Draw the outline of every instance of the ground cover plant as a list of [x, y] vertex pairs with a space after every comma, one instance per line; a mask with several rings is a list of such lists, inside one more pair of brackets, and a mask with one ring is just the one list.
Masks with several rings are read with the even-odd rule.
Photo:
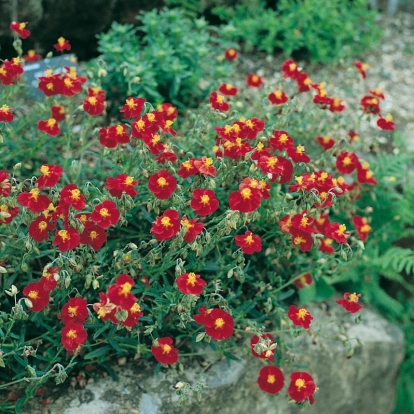
[[[377, 295], [346, 267], [350, 259], [363, 258], [365, 243], [379, 244], [382, 236], [375, 235], [382, 211], [375, 200], [388, 194], [403, 205], [404, 200], [395, 188], [410, 154], [376, 156], [387, 151], [378, 135], [389, 137], [395, 126], [390, 115], [380, 112], [385, 93], [364, 83], [367, 68], [363, 63], [355, 62], [356, 88], [361, 88], [361, 99], [354, 103], [329, 95], [329, 86], [311, 79], [294, 60], [286, 60], [277, 83], [269, 85], [256, 73], [247, 74], [245, 83], [234, 86], [230, 77], [217, 78], [208, 100], [176, 126], [177, 108], [169, 102], [154, 106], [141, 96], [127, 94], [118, 112], [123, 118], [107, 124], [105, 78], [110, 74], [102, 67], [87, 77], [68, 66], [63, 73], [46, 72], [37, 85], [44, 97], [28, 105], [21, 71], [25, 61], [18, 58], [0, 65], [0, 132], [1, 136], [0, 203], [1, 306], [0, 311], [0, 409], [5, 412], [19, 411], [49, 377], [60, 383], [79, 369], [93, 378], [97, 365], [111, 373], [109, 362], [113, 355], [157, 360], [157, 371], [213, 349], [218, 358], [234, 359], [249, 354], [264, 361], [258, 376], [258, 389], [271, 394], [282, 393], [301, 407], [313, 403], [317, 386], [311, 373], [297, 368], [289, 353], [289, 338], [318, 329], [318, 323], [305, 307], [310, 300], [325, 300], [334, 293], [333, 284], [351, 280], [355, 289], [343, 290], [337, 303], [358, 322], [363, 301], [376, 301]], [[222, 49], [217, 57], [237, 65], [236, 49]], [[30, 25], [16, 22], [10, 26], [24, 40]], [[70, 49], [70, 42], [60, 37], [54, 47], [60, 52]], [[187, 385], [178, 392], [203, 391], [203, 383]], [[359, 134], [361, 122], [374, 122], [369, 134]], [[19, 39], [15, 38], [16, 52], [29, 58]], [[411, 212], [395, 221], [402, 230]], [[370, 286], [380, 286], [379, 273]], [[353, 356], [349, 342], [344, 341], [349, 356]]]

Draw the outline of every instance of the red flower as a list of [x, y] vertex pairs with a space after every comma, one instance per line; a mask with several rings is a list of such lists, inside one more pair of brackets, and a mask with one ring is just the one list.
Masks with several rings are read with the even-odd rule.
[[0, 170], [0, 196], [8, 197], [10, 195], [11, 191], [11, 185], [9, 179], [9, 175], [6, 171], [2, 170]]
[[321, 136], [317, 136], [316, 139], [323, 149], [326, 151], [331, 148], [335, 145], [335, 140], [332, 138], [327, 136], [323, 137]]
[[39, 282], [32, 282], [27, 285], [23, 290], [23, 294], [30, 300], [32, 305], [29, 309], [34, 312], [38, 312], [44, 309], [48, 304], [50, 299], [48, 291], [43, 288], [43, 283]]
[[313, 404], [314, 400], [313, 395], [316, 391], [316, 385], [311, 375], [305, 372], [293, 372], [290, 376], [290, 384], [288, 390], [288, 394], [294, 401], [298, 402], [302, 402], [308, 399], [311, 405]]
[[101, 145], [102, 145], [108, 148], [114, 148], [117, 146], [118, 142], [115, 136], [114, 135], [110, 136], [109, 137], [108, 130], [112, 127], [107, 127], [109, 128], [100, 128], [99, 133], [99, 138]]
[[305, 72], [298, 72], [298, 73], [295, 77], [295, 79], [297, 83], [300, 94], [301, 93], [310, 91], [310, 86], [312, 85], [312, 81], [311, 80]]
[[71, 46], [68, 40], [67, 40], [63, 37], [59, 37], [56, 44], [54, 44], [54, 48], [58, 51], [62, 51], [66, 50], [69, 51], [71, 50]]
[[173, 339], [169, 337], [165, 337], [161, 338], [157, 338], [151, 347], [151, 351], [155, 359], [159, 362], [163, 364], [173, 364], [177, 362], [179, 357], [178, 354], [178, 349], [172, 346], [173, 342]]
[[[5, 204], [0, 204], [0, 224], [10, 224], [13, 219], [13, 218], [17, 216], [20, 209], [21, 208], [17, 206], [15, 207], [10, 207]], [[1, 186], [0, 189], [1, 191]]]
[[[302, 212], [304, 213], [299, 214], [295, 214], [292, 218], [291, 223], [294, 229], [309, 233], [315, 233], [319, 232], [313, 227], [314, 220], [310, 217], [308, 215], [306, 211]], [[292, 228], [291, 233], [293, 230]]]
[[36, 213], [40, 213], [44, 211], [48, 207], [51, 202], [48, 196], [40, 194], [39, 188], [33, 188], [27, 193], [21, 193], [17, 196], [17, 200], [22, 206], [26, 207], [31, 211]]
[[78, 297], [72, 298], [63, 306], [59, 319], [61, 319], [64, 325], [67, 325], [73, 323], [78, 323], [83, 324], [88, 317], [87, 301], [85, 299]]
[[207, 307], [205, 306], [201, 306], [203, 307], [197, 308], [198, 314], [194, 315], [194, 320], [198, 325], [203, 324], [204, 326], [207, 322], [207, 324], [212, 323], [212, 321], [210, 315], [213, 310], [214, 309], [207, 309]]
[[76, 229], [71, 228], [64, 230], [58, 230], [55, 235], [52, 245], [57, 246], [60, 252], [64, 252], [75, 249], [79, 245], [80, 241], [80, 236]]
[[325, 236], [336, 241], [338, 243], [347, 243], [347, 237], [351, 234], [348, 232], [346, 232], [346, 225], [335, 222], [328, 225], [325, 229]]
[[373, 173], [369, 168], [369, 163], [365, 162], [363, 162], [357, 166], [357, 181], [361, 184], [366, 184], [377, 185], [378, 183], [375, 178], [374, 179]]
[[59, 135], [61, 131], [60, 131], [58, 123], [55, 118], [50, 118], [47, 120], [39, 120], [38, 123], [38, 130], [46, 133], [49, 135], [54, 137]]
[[191, 200], [190, 207], [195, 210], [196, 213], [201, 216], [206, 216], [213, 213], [217, 210], [219, 206], [219, 202], [217, 199], [213, 190], [199, 189], [195, 189], [193, 193], [193, 199]]
[[213, 159], [205, 156], [202, 156], [201, 160], [195, 159], [194, 161], [194, 165], [198, 170], [199, 173], [206, 175], [215, 177], [216, 175], [216, 169], [213, 164]]
[[81, 92], [82, 88], [82, 83], [77, 79], [73, 79], [72, 77], [64, 75], [61, 80], [60, 89], [60, 93], [64, 96], [70, 97]]
[[124, 119], [129, 119], [134, 118], [140, 116], [143, 109], [144, 108], [145, 100], [144, 98], [138, 98], [128, 97], [125, 104], [120, 110], [120, 112], [124, 114]]
[[69, 351], [75, 351], [80, 345], [85, 343], [87, 339], [87, 333], [84, 327], [81, 323], [70, 323], [64, 327], [61, 331], [61, 342], [65, 349]]
[[229, 104], [225, 101], [223, 96], [218, 94], [216, 94], [218, 93], [214, 91], [210, 94], [210, 98], [209, 100], [211, 105], [213, 109], [224, 112], [228, 111], [230, 108]]
[[261, 198], [259, 190], [249, 188], [247, 187], [240, 191], [235, 191], [230, 194], [228, 198], [230, 209], [239, 211], [243, 213], [253, 212], [260, 206], [261, 202]]
[[107, 236], [104, 229], [93, 223], [87, 222], [83, 224], [85, 225], [84, 229], [80, 237], [80, 243], [89, 245], [95, 252], [99, 250], [104, 245], [107, 240]]
[[271, 104], [276, 105], [281, 105], [285, 103], [289, 100], [285, 92], [279, 90], [275, 90], [275, 91], [270, 93], [268, 96], [268, 98]]
[[42, 91], [45, 95], [46, 96], [51, 96], [59, 94], [61, 90], [61, 75], [59, 74], [53, 74], [51, 70], [46, 70], [46, 76], [42, 76], [38, 78], [39, 80], [38, 89]]
[[320, 239], [320, 243], [319, 250], [328, 254], [332, 254], [335, 250], [334, 247], [332, 247], [333, 240], [328, 238], [326, 239]]
[[270, 394], [276, 394], [281, 391], [284, 385], [284, 376], [282, 371], [278, 367], [274, 366], [266, 366], [261, 368], [257, 382], [261, 390]]
[[128, 143], [130, 139], [130, 135], [127, 131], [127, 125], [123, 124], [119, 125], [117, 125], [108, 127], [106, 131], [107, 131], [108, 139], [112, 141], [114, 141], [120, 144], [126, 144]]
[[202, 293], [203, 289], [207, 284], [204, 280], [199, 277], [201, 276], [192, 272], [188, 273], [185, 273], [179, 276], [176, 281], [178, 289], [181, 293], [186, 294], [200, 295]]
[[239, 189], [242, 190], [245, 188], [255, 189], [259, 191], [260, 195], [264, 200], [269, 199], [271, 195], [269, 191], [272, 187], [263, 180], [259, 180], [252, 178], [248, 177], [243, 180], [239, 186]]
[[378, 88], [374, 89], [370, 89], [369, 92], [372, 95], [380, 99], [384, 100], [385, 98], [385, 96], [383, 92]]
[[97, 116], [102, 114], [105, 108], [105, 104], [104, 106], [105, 101], [97, 96], [87, 96], [83, 102], [83, 108], [85, 112], [92, 116]]
[[28, 228], [29, 234], [35, 241], [39, 243], [42, 241], [48, 241], [48, 231], [51, 231], [55, 229], [56, 225], [50, 222], [50, 219], [45, 218], [42, 214], [36, 218], [33, 222], [31, 222]]
[[360, 103], [363, 108], [363, 111], [367, 114], [378, 114], [380, 111], [379, 100], [375, 97], [369, 96], [371, 95], [367, 95], [363, 97], [362, 98], [360, 102]]
[[312, 235], [308, 232], [301, 231], [297, 229], [292, 229], [291, 227], [292, 240], [292, 244], [295, 246], [299, 246], [299, 247], [302, 252], [310, 251], [312, 248], [313, 244], [313, 240]]
[[165, 170], [160, 170], [159, 172], [149, 177], [148, 183], [148, 187], [151, 192], [159, 199], [168, 199], [174, 192], [177, 186], [177, 181], [173, 175], [169, 172]]
[[108, 227], [116, 225], [120, 217], [120, 213], [116, 206], [115, 202], [107, 200], [95, 206], [94, 210], [91, 214], [91, 220], [98, 224], [98, 226], [104, 229], [108, 228]]
[[272, 335], [268, 333], [264, 333], [259, 336], [255, 335], [251, 338], [250, 343], [251, 350], [253, 355], [257, 358], [268, 360], [272, 362], [274, 361], [274, 354], [276, 350], [277, 345]]
[[139, 323], [138, 319], [145, 314], [141, 311], [141, 306], [137, 303], [133, 303], [132, 306], [127, 309], [128, 315], [127, 319], [123, 321], [121, 321], [121, 324], [126, 327], [131, 328], [138, 324]]
[[126, 174], [118, 174], [115, 178], [107, 177], [105, 184], [109, 191], [111, 195], [118, 198], [122, 198], [122, 193], [124, 192], [132, 198], [135, 198], [139, 193], [135, 190], [134, 186], [138, 185], [138, 181], [134, 180], [134, 177], [129, 176]]
[[350, 174], [356, 169], [359, 162], [358, 158], [356, 154], [352, 152], [349, 152], [341, 151], [337, 157], [336, 162], [336, 167], [339, 172], [343, 174]]
[[40, 167], [40, 171], [43, 175], [36, 179], [35, 183], [38, 187], [40, 189], [44, 187], [51, 187], [55, 186], [58, 182], [63, 172], [63, 168], [57, 165], [44, 164]]
[[195, 167], [194, 162], [197, 159], [193, 158], [188, 159], [190, 160], [184, 161], [181, 165], [180, 163], [180, 168], [177, 174], [184, 179], [197, 174], [199, 172], [197, 167]]
[[218, 90], [220, 93], [226, 96], [233, 96], [237, 95], [238, 89], [239, 88], [234, 87], [231, 85], [226, 83], [222, 83], [219, 87]]
[[117, 277], [115, 284], [111, 285], [108, 290], [108, 296], [110, 300], [113, 304], [121, 306], [123, 308], [130, 307], [132, 303], [135, 303], [136, 299], [131, 291], [134, 285], [134, 280], [129, 276], [125, 274], [122, 274]]
[[165, 120], [168, 120], [173, 121], [177, 118], [178, 114], [176, 106], [175, 108], [171, 103], [164, 103], [162, 104], [157, 106], [158, 111], [160, 111], [163, 115]]
[[245, 231], [247, 232], [243, 235], [236, 235], [235, 238], [235, 242], [237, 246], [242, 248], [243, 253], [248, 254], [252, 254], [255, 252], [260, 252], [262, 249], [261, 238], [258, 236], [252, 235], [254, 234], [250, 231]]
[[305, 329], [309, 329], [311, 322], [313, 318], [309, 312], [303, 307], [299, 309], [296, 306], [292, 305], [289, 308], [288, 313], [288, 317], [292, 322], [295, 326], [300, 326], [304, 328]]
[[154, 236], [157, 241], [169, 240], [173, 237], [179, 232], [180, 228], [180, 224], [179, 215], [177, 211], [172, 209], [169, 209], [164, 212], [162, 216], [158, 216], [153, 223], [150, 231]]
[[256, 74], [248, 74], [246, 80], [247, 86], [256, 88], [261, 86], [264, 84], [262, 79], [261, 76], [260, 76]]
[[218, 340], [228, 339], [232, 336], [234, 328], [234, 320], [230, 314], [221, 309], [214, 309], [209, 313], [209, 317], [205, 319], [204, 325], [206, 333], [213, 339]]
[[284, 217], [280, 219], [278, 223], [280, 228], [284, 233], [289, 234], [290, 234], [290, 230], [292, 225], [292, 217], [289, 215], [285, 215]]
[[364, 80], [366, 77], [366, 72], [369, 67], [369, 65], [361, 62], [359, 61], [355, 61], [354, 64], [355, 67], [357, 68], [361, 75]]
[[284, 62], [282, 67], [283, 77], [286, 78], [291, 78], [295, 79], [300, 72], [299, 71], [297, 63], [292, 60], [288, 60]]
[[229, 48], [225, 50], [224, 55], [225, 59], [231, 61], [237, 59], [238, 55], [237, 51], [233, 48]]
[[383, 130], [389, 130], [394, 131], [395, 129], [395, 122], [392, 121], [393, 118], [392, 117], [389, 113], [384, 119], [380, 114], [380, 118], [377, 121], [377, 126]]
[[28, 51], [27, 55], [24, 55], [22, 56], [25, 61], [28, 62], [33, 62], [41, 59], [42, 57], [40, 56], [42, 55], [36, 54], [35, 50], [28, 50]]
[[345, 104], [338, 98], [332, 98], [331, 103], [330, 101], [329, 111], [334, 112], [342, 112], [345, 108]]
[[43, 289], [47, 291], [50, 291], [56, 288], [57, 284], [57, 280], [55, 278], [59, 269], [59, 267], [52, 268], [50, 267], [44, 267], [43, 272], [39, 282], [43, 284]]
[[299, 289], [303, 289], [309, 286], [313, 283], [313, 279], [311, 274], [310, 273], [306, 273], [302, 275], [299, 278], [294, 281], [294, 286]]
[[12, 108], [9, 108], [8, 105], [4, 104], [0, 107], [0, 122], [11, 122], [14, 118], [14, 113], [12, 112]]
[[292, 137], [285, 131], [279, 130], [274, 130], [273, 134], [270, 139], [269, 142], [270, 147], [271, 147], [280, 151], [282, 151], [290, 147], [292, 147], [294, 142]]
[[351, 313], [355, 313], [362, 309], [362, 305], [358, 304], [359, 298], [363, 295], [359, 294], [346, 292], [342, 298], [336, 301], [336, 303], [340, 304], [345, 310]]
[[86, 205], [86, 200], [78, 188], [76, 184], [68, 184], [61, 190], [60, 195], [61, 202], [66, 205], [71, 205], [74, 209], [78, 210], [82, 210]]
[[21, 39], [25, 39], [30, 36], [31, 32], [27, 29], [26, 28], [27, 22], [23, 22], [13, 21], [12, 23], [11, 21], [9, 28], [17, 34]]
[[[242, 138], [247, 138], [251, 140], [252, 140], [256, 138], [258, 133], [263, 130], [265, 126], [265, 122], [261, 119], [254, 117], [250, 118], [252, 119], [247, 119], [242, 124], [240, 120], [239, 123], [242, 127], [238, 134]], [[232, 126], [235, 127], [236, 123]]]
[[360, 238], [363, 242], [366, 242], [369, 233], [373, 231], [372, 227], [368, 224], [368, 219], [362, 217], [356, 214], [353, 218], [353, 223]]
[[186, 216], [184, 215], [181, 220], [181, 224], [185, 227], [186, 231], [184, 235], [184, 240], [188, 243], [192, 243], [195, 239], [197, 235], [201, 233], [204, 228], [204, 224], [202, 223], [198, 223], [199, 218], [188, 220]]
[[111, 303], [109, 298], [104, 292], [99, 292], [100, 302], [94, 303], [93, 306], [94, 311], [98, 314], [98, 319], [102, 319], [104, 321], [111, 320], [115, 324], [119, 323], [115, 316], [116, 311], [117, 307], [115, 304]]
[[287, 153], [290, 158], [296, 163], [297, 163], [301, 162], [306, 163], [310, 162], [310, 158], [305, 152], [305, 147], [299, 144], [296, 148], [292, 146], [287, 148]]
[[51, 114], [54, 119], [59, 122], [65, 120], [66, 114], [65, 108], [61, 105], [56, 104], [58, 105], [53, 105], [51, 108]]

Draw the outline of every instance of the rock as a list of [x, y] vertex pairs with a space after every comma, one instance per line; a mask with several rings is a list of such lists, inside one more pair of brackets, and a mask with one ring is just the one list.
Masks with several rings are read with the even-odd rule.
[[[291, 371], [309, 371], [320, 389], [315, 395], [315, 404], [306, 410], [307, 414], [331, 414], [335, 412], [343, 414], [391, 413], [395, 404], [397, 374], [404, 355], [404, 339], [402, 331], [388, 322], [375, 311], [364, 307], [360, 324], [354, 323], [355, 315], [346, 315], [343, 309], [331, 301], [327, 307], [332, 309], [332, 317], [318, 305], [307, 306], [315, 318], [312, 325], [313, 337], [305, 333], [293, 341], [295, 357], [293, 365], [283, 368], [286, 377], [285, 386], [280, 395], [273, 397], [260, 391], [256, 383], [258, 372], [264, 363], [252, 358], [243, 358], [239, 361], [222, 361], [214, 364], [203, 375], [201, 366], [194, 361], [186, 365], [182, 373], [175, 367], [171, 369], [162, 369], [158, 375], [154, 375], [154, 364], [141, 360], [128, 362], [124, 367], [113, 366], [120, 379], [117, 383], [108, 377], [88, 385], [83, 390], [61, 389], [60, 394], [48, 407], [50, 414], [125, 414], [135, 412], [142, 414], [189, 414], [195, 411], [204, 414], [237, 414], [251, 413], [292, 414], [300, 412], [295, 404], [289, 404], [285, 397]], [[179, 397], [173, 389], [182, 387], [185, 382], [195, 385], [199, 381], [207, 385], [200, 402], [191, 394], [180, 408], [177, 404]], [[328, 323], [330, 317], [339, 321], [345, 316], [346, 321], [340, 334], [338, 323]], [[23, 412], [27, 414], [38, 411], [33, 400]], [[344, 348], [344, 341], [348, 337], [349, 345]], [[347, 358], [351, 353], [351, 347], [354, 352], [352, 358]]]

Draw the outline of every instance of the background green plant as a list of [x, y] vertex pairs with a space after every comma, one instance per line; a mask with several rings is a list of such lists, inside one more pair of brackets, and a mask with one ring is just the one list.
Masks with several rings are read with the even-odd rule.
[[108, 92], [108, 97], [117, 109], [128, 95], [141, 96], [156, 104], [162, 102], [170, 102], [181, 108], [198, 105], [207, 95], [219, 78], [231, 72], [232, 66], [221, 58], [225, 50], [230, 43], [221, 39], [216, 28], [209, 26], [204, 18], [192, 19], [186, 17], [181, 9], [164, 9], [160, 11], [154, 10], [138, 16], [140, 23], [138, 27], [113, 23], [109, 32], [98, 35], [99, 43], [98, 49], [102, 56], [91, 62], [90, 68], [95, 71], [99, 67], [104, 67], [109, 74], [103, 79], [102, 87]]
[[232, 39], [241, 41], [247, 51], [258, 50], [271, 54], [282, 51], [285, 56], [295, 55], [296, 57], [307, 58], [313, 62], [328, 63], [344, 58], [363, 55], [380, 40], [381, 32], [375, 21], [376, 12], [368, 9], [368, 0], [345, 1], [341, 0], [279, 0], [273, 8], [266, 7], [266, 2], [259, 0], [247, 1], [233, 7], [219, 6], [212, 11], [231, 26], [227, 30]]

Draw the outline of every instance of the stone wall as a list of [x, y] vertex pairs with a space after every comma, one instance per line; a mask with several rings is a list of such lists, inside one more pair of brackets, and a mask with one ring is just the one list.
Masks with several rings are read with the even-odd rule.
[[[67, 383], [52, 392], [48, 409], [49, 414], [192, 414], [196, 412], [203, 414], [294, 414], [302, 412], [308, 414], [390, 414], [395, 406], [397, 377], [400, 365], [404, 357], [404, 337], [400, 329], [390, 324], [375, 311], [364, 308], [362, 323], [355, 324], [353, 315], [346, 316], [345, 331], [339, 339], [338, 323], [325, 324], [329, 318], [342, 319], [345, 312], [332, 301], [328, 305], [328, 309], [332, 309], [332, 316], [318, 305], [311, 305], [309, 309], [317, 321], [324, 325], [316, 339], [304, 334], [296, 339], [295, 354], [295, 365], [288, 369], [296, 371], [305, 370], [311, 373], [320, 390], [315, 394], [315, 405], [301, 412], [295, 404], [287, 403], [288, 370], [284, 368], [286, 383], [280, 395], [273, 397], [260, 391], [256, 383], [258, 372], [263, 365], [261, 361], [250, 358], [230, 362], [222, 361], [215, 364], [201, 377], [202, 367], [199, 362], [188, 363], [184, 361], [185, 367], [181, 373], [177, 367], [162, 370], [158, 375], [154, 375], [154, 364], [147, 361], [130, 361], [125, 365], [113, 367], [120, 379], [118, 383], [108, 378], [89, 384], [83, 389], [72, 389]], [[181, 407], [177, 406], [178, 397], [173, 388], [180, 380], [194, 385], [200, 379], [208, 386], [200, 402], [193, 396]], [[342, 343], [346, 336], [354, 349], [352, 358]], [[40, 411], [34, 400], [26, 409], [26, 414]], [[313, 329], [317, 333], [317, 323]]]

